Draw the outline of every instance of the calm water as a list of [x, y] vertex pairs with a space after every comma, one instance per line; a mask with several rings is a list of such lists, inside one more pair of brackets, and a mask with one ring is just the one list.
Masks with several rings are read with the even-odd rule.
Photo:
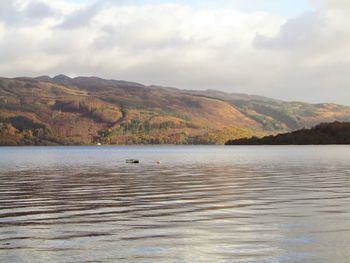
[[[148, 147], [56, 147], [0, 148], [0, 262], [272, 262], [326, 262], [348, 263], [350, 259], [350, 146], [282, 146], [182, 147], [154, 146]], [[125, 164], [126, 158], [140, 158], [141, 164]], [[156, 160], [162, 160], [162, 165], [154, 164]]]

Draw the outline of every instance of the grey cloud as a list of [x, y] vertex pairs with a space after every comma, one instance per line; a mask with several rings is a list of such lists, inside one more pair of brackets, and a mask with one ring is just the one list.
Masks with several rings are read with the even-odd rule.
[[308, 45], [310, 41], [314, 41], [318, 39], [319, 30], [323, 25], [323, 21], [319, 14], [312, 12], [306, 13], [296, 18], [291, 18], [281, 27], [280, 31], [276, 36], [270, 37], [258, 34], [254, 40], [254, 45], [259, 48], [274, 49], [294, 49]]
[[319, 7], [327, 9], [340, 9], [344, 10], [345, 9], [350, 10], [350, 1], [348, 0], [309, 0], [309, 2], [317, 7]]
[[[142, 6], [133, 11], [131, 11], [126, 7], [119, 3], [118, 7], [114, 4], [110, 5], [113, 11], [109, 13], [110, 19], [112, 21], [105, 21], [109, 23], [103, 23], [98, 27], [99, 33], [95, 38], [91, 47], [107, 49], [112, 49], [116, 47], [122, 47], [135, 50], [149, 49], [158, 50], [166, 48], [181, 48], [189, 45], [192, 41], [191, 37], [186, 37], [181, 34], [182, 29], [180, 25], [184, 22], [182, 17], [176, 14], [179, 10], [174, 10], [174, 13], [164, 14], [164, 10], [169, 11], [171, 7], [160, 8], [153, 10], [148, 7]], [[125, 15], [130, 15], [130, 18]]]
[[47, 18], [54, 14], [54, 10], [49, 7], [46, 3], [39, 1], [32, 0], [24, 8], [20, 8], [16, 3], [16, 1], [0, 1], [0, 21], [3, 21], [6, 25], [10, 26], [23, 25], [28, 25], [28, 24], [40, 22], [40, 20]]
[[13, 1], [9, 1], [3, 0], [4, 1], [0, 1], [0, 20], [6, 23], [16, 22], [15, 21], [19, 19], [18, 18], [19, 13], [16, 9]]
[[101, 28], [99, 35], [95, 38], [92, 44], [92, 48], [103, 48], [101, 49], [108, 48], [112, 48], [117, 46], [119, 41], [121, 40], [120, 34], [118, 29], [112, 26], [108, 25]]
[[108, 25], [101, 28], [101, 29], [98, 35], [94, 40], [91, 45], [92, 48], [111, 49], [119, 47], [123, 47], [134, 50], [152, 49], [156, 50], [160, 50], [166, 48], [177, 48], [184, 47], [190, 44], [192, 42], [190, 40], [186, 40], [176, 35], [176, 33], [169, 34], [169, 36], [163, 37], [159, 37], [151, 36], [145, 37], [144, 34], [145, 32], [150, 30], [149, 26], [138, 25], [138, 26], [135, 25], [128, 28], [125, 28], [117, 26], [112, 26]]
[[92, 20], [101, 10], [105, 5], [106, 1], [99, 1], [94, 4], [87, 6], [75, 11], [64, 18], [63, 22], [62, 22], [56, 26], [56, 28], [61, 29], [67, 30], [76, 29], [82, 27], [86, 27], [90, 25]]
[[24, 11], [24, 15], [27, 17], [40, 19], [41, 18], [45, 18], [50, 16], [54, 14], [54, 11], [46, 4], [42, 2], [36, 1], [31, 1], [27, 6]]
[[7, 34], [5, 35], [6, 41], [0, 41], [0, 51], [1, 49], [0, 55], [0, 59], [1, 61], [5, 61], [8, 63], [15, 60], [22, 55], [25, 55], [25, 50], [22, 46], [22, 44], [26, 39], [20, 36], [16, 36], [11, 34]]

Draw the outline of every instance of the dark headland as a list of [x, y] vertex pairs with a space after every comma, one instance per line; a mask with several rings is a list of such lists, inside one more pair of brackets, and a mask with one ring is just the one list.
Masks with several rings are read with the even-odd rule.
[[332, 123], [322, 123], [310, 129], [303, 129], [288, 133], [266, 136], [262, 138], [257, 138], [257, 137], [241, 139], [227, 141], [226, 145], [319, 145], [342, 144], [350, 144], [350, 122], [339, 122], [337, 121]]

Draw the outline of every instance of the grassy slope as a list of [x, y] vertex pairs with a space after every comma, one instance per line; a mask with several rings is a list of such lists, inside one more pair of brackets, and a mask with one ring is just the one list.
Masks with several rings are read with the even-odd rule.
[[40, 79], [19, 78], [15, 79], [0, 79], [0, 145], [29, 144], [89, 144], [98, 142], [116, 144], [165, 143], [217, 143], [221, 144], [228, 140], [293, 130], [302, 127], [308, 127], [320, 122], [338, 120], [350, 120], [350, 107], [341, 106], [333, 104], [323, 104], [315, 105], [304, 103], [289, 103], [256, 96], [250, 96], [242, 94], [230, 94], [214, 91], [188, 91], [169, 88], [147, 87], [136, 83], [95, 78], [77, 78], [73, 79], [63, 76], [59, 76], [52, 79], [44, 77]]

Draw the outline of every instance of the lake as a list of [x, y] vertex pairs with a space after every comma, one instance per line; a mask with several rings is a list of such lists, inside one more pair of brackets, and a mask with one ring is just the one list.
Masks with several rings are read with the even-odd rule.
[[[350, 146], [137, 146], [133, 147], [122, 146], [118, 147], [0, 147], [0, 262], [218, 262], [303, 262], [348, 263], [350, 256]], [[125, 164], [127, 158], [140, 158], [141, 164]], [[155, 164], [158, 159], [162, 164]]]

